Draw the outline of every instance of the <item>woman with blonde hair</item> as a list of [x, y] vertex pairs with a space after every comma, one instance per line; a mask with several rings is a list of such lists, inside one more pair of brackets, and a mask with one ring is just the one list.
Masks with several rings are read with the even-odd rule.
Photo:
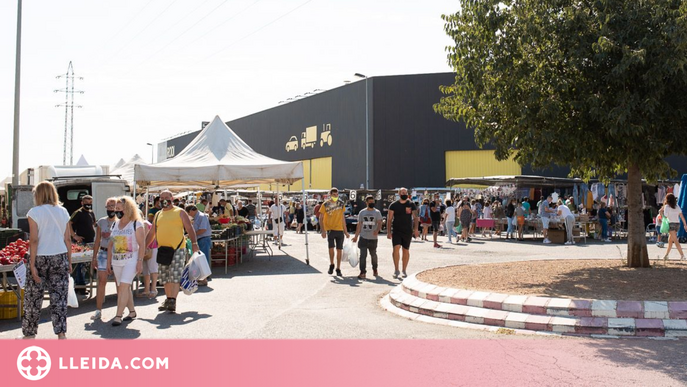
[[[137, 317], [134, 307], [133, 296], [131, 289], [132, 282], [136, 275], [142, 271], [142, 263], [145, 252], [145, 230], [136, 204], [132, 198], [124, 196], [117, 199], [115, 210], [115, 214], [118, 219], [113, 227], [108, 248], [108, 259], [107, 266], [108, 274], [114, 272], [117, 285], [117, 313], [111, 325], [116, 326], [122, 325], [122, 321], [130, 321]], [[129, 316], [122, 318], [125, 307], [129, 309]]]
[[30, 273], [26, 279], [24, 303], [24, 316], [22, 320], [22, 331], [24, 338], [34, 338], [37, 332], [44, 292], [47, 288], [50, 296], [50, 310], [54, 333], [61, 339], [66, 339], [67, 323], [67, 300], [69, 281], [69, 276], [71, 272], [71, 241], [68, 223], [70, 218], [66, 209], [59, 204], [57, 190], [51, 182], [41, 182], [33, 189], [34, 199], [36, 206], [30, 209], [27, 215], [30, 229]]
[[662, 218], [665, 217], [669, 220], [669, 226], [668, 246], [664, 257], [664, 261], [668, 259], [669, 253], [674, 243], [680, 255], [682, 260], [684, 260], [685, 256], [683, 252], [677, 236], [681, 220], [686, 229], [687, 227], [687, 223], [680, 207], [677, 203], [676, 196], [672, 193], [668, 193], [665, 198], [663, 207], [658, 211]]

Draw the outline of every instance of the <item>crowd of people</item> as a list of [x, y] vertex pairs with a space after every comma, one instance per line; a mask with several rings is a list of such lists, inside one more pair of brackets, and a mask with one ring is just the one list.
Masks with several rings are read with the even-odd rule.
[[[105, 204], [106, 216], [96, 220], [93, 211], [93, 197], [81, 197], [82, 206], [71, 215], [61, 206], [55, 186], [49, 182], [40, 182], [34, 189], [35, 206], [28, 212], [30, 235], [30, 257], [25, 292], [22, 332], [24, 338], [34, 338], [37, 332], [44, 290], [50, 294], [50, 310], [54, 333], [61, 339], [67, 338], [67, 297], [70, 274], [74, 276], [76, 284], [83, 283], [83, 272], [77, 264], [72, 274], [72, 243], [93, 243], [92, 267], [97, 271], [96, 311], [90, 319], [102, 320], [107, 281], [112, 274], [116, 282], [117, 302], [110, 325], [117, 326], [137, 318], [134, 299], [138, 297], [157, 298], [157, 282], [163, 286], [165, 297], [158, 308], [160, 312], [176, 312], [182, 272], [189, 258], [185, 241], [188, 236], [193, 253], [200, 251], [209, 259], [212, 244], [209, 216], [243, 216], [250, 219], [256, 219], [256, 208], [252, 201], [232, 203], [223, 199], [214, 208], [205, 200], [187, 206], [184, 201], [175, 199], [170, 191], [162, 191], [144, 217], [143, 212], [130, 196], [108, 198]], [[433, 247], [442, 248], [438, 238], [443, 234], [448, 238], [448, 243], [468, 243], [481, 231], [482, 237], [505, 231], [488, 223], [478, 230], [477, 220], [506, 219], [506, 240], [523, 240], [525, 220], [536, 212], [541, 220], [545, 244], [551, 243], [547, 234], [551, 217], [556, 215], [565, 226], [568, 244], [574, 244], [572, 232], [576, 212], [586, 212], [569, 198], [554, 199], [552, 195], [545, 196], [533, 207], [528, 198], [492, 198], [448, 197], [442, 202], [438, 193], [417, 203], [411, 200], [405, 187], [397, 191], [397, 199], [387, 206], [387, 239], [391, 241], [394, 278], [407, 278], [411, 241], [415, 238], [426, 242], [431, 227]], [[350, 237], [345, 218], [346, 206], [337, 188], [330, 188], [328, 200], [317, 203], [314, 209], [319, 234], [327, 240], [330, 263], [327, 274], [342, 276], [341, 265], [344, 241]], [[358, 223], [352, 239], [360, 251], [360, 280], [367, 279], [367, 258], [369, 254], [374, 277], [379, 275], [377, 250], [384, 219], [374, 196], [365, 196], [365, 207], [357, 213]], [[296, 233], [302, 233], [306, 216], [305, 208], [300, 202], [270, 201], [267, 216], [276, 241], [283, 244], [285, 225], [295, 223]], [[674, 244], [683, 260], [684, 255], [677, 237], [680, 221], [687, 229], [687, 223], [673, 193], [668, 193], [656, 224], [666, 219], [669, 226], [666, 260]], [[608, 226], [615, 213], [603, 202], [594, 205], [592, 216], [596, 216], [601, 227], [601, 239], [608, 242]], [[142, 289], [134, 295], [131, 284], [138, 275], [143, 275]]]

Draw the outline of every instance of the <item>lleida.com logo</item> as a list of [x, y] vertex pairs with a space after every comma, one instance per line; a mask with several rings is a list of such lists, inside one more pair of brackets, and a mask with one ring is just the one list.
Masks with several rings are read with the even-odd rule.
[[24, 349], [19, 355], [17, 359], [17, 368], [20, 374], [25, 378], [32, 381], [36, 381], [44, 378], [49, 373], [51, 366], [51, 359], [48, 353], [43, 348], [36, 346], [31, 346]]

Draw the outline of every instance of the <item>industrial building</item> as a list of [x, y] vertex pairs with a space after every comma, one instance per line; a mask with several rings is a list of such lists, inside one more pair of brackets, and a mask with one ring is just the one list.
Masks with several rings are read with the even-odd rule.
[[[465, 128], [465, 124], [448, 121], [431, 108], [442, 96], [438, 87], [454, 83], [454, 73], [426, 74], [370, 77], [227, 122], [228, 126], [257, 152], [273, 158], [290, 161], [304, 161], [305, 189], [326, 189], [332, 186], [350, 188], [443, 187], [448, 178], [501, 175], [540, 175], [565, 178], [570, 170], [554, 166], [544, 170], [534, 170], [528, 167], [520, 167], [514, 160], [496, 161], [493, 150], [477, 148], [472, 131]], [[158, 160], [175, 157], [201, 130], [179, 136], [158, 144]], [[680, 174], [687, 173], [687, 158], [674, 156], [669, 158], [669, 162]], [[288, 188], [299, 190], [302, 185], [298, 184]]]

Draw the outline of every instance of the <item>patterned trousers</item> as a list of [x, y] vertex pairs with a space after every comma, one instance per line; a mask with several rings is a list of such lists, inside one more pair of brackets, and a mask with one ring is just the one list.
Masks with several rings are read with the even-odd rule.
[[22, 320], [22, 332], [24, 336], [34, 336], [37, 332], [43, 298], [44, 290], [48, 290], [50, 298], [50, 310], [54, 334], [67, 333], [67, 302], [69, 278], [69, 266], [67, 253], [49, 256], [36, 256], [37, 275], [41, 280], [40, 284], [35, 282], [32, 275], [27, 270], [24, 304], [24, 316]]

